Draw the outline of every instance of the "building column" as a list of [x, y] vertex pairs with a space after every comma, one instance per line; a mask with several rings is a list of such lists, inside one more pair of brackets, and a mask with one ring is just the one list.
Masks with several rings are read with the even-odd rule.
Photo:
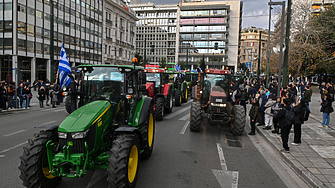
[[191, 68], [191, 70], [194, 70], [194, 65], [192, 63]]
[[12, 81], [15, 81], [16, 87], [17, 89], [18, 87], [18, 56], [13, 55], [12, 58], [12, 69], [13, 67], [12, 72]]
[[36, 81], [36, 58], [31, 58], [31, 77], [30, 81], [33, 82], [35, 79]]
[[50, 82], [51, 78], [51, 60], [47, 60], [46, 65], [46, 77]]

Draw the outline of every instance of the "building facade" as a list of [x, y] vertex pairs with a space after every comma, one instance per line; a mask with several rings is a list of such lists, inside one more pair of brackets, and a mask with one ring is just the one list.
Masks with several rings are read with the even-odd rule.
[[[167, 63], [177, 63], [178, 57], [177, 48], [178, 44], [176, 39], [177, 11], [177, 5], [155, 5], [151, 3], [147, 4], [129, 5], [136, 13], [137, 18], [140, 19], [136, 23], [136, 48], [138, 53], [143, 56], [145, 55], [149, 63], [155, 64], [159, 64], [164, 58]], [[150, 50], [153, 46], [154, 48], [153, 52]]]
[[335, 3], [335, 0], [312, 0], [312, 16], [316, 16], [319, 15], [322, 10], [327, 10], [331, 5]]
[[[74, 66], [82, 63], [95, 64], [101, 63], [102, 41], [103, 2], [100, 0], [73, 0], [69, 1], [63, 0], [57, 0], [51, 1], [47, 0], [0, 0], [0, 18], [0, 44], [1, 80], [14, 81], [24, 79], [34, 80], [39, 79], [43, 80], [50, 79], [57, 69], [58, 61], [60, 57], [60, 49], [63, 42], [71, 65]], [[53, 41], [51, 37], [51, 2], [54, 6], [54, 21], [53, 25], [54, 35]], [[50, 56], [52, 40], [54, 44], [54, 65], [51, 65]], [[54, 73], [51, 72], [53, 66]]]
[[186, 2], [179, 2], [177, 29], [177, 42], [179, 45], [177, 51], [179, 51], [179, 62], [185, 62], [187, 68], [196, 69], [200, 61], [204, 58], [205, 62], [208, 67], [222, 69], [227, 66], [231, 70], [236, 70], [238, 60], [240, 39], [240, 33], [242, 18], [242, 8], [243, 4], [239, 1], [202, 1]]
[[110, 0], [108, 1], [104, 1], [104, 18], [103, 24], [105, 30], [103, 34], [103, 55], [102, 64], [131, 64], [132, 59], [135, 55], [135, 39], [136, 21], [138, 20], [135, 15], [135, 12], [126, 4], [122, 1], [118, 0]]
[[259, 41], [260, 31], [262, 32], [261, 41], [261, 67], [265, 65], [266, 66], [267, 49], [268, 39], [268, 30], [263, 30], [265, 29], [253, 27], [251, 26], [252, 27], [242, 29], [241, 34], [241, 44], [243, 47], [239, 50], [241, 50], [241, 54], [239, 58], [240, 63], [244, 63], [251, 62], [251, 71], [256, 72], [258, 67], [259, 47]]

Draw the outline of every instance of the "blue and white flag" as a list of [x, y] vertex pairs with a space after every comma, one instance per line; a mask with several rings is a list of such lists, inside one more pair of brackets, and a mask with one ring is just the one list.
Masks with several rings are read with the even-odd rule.
[[59, 73], [60, 87], [62, 88], [69, 85], [71, 81], [71, 78], [67, 75], [70, 74], [71, 74], [71, 68], [64, 48], [62, 43], [60, 58], [58, 69], [59, 69]]
[[181, 76], [181, 65], [176, 65], [176, 72], [177, 70], [180, 74], [179, 75], [180, 78]]

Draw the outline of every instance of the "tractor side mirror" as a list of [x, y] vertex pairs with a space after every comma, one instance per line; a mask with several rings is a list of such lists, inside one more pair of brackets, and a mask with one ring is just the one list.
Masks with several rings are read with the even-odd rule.
[[139, 83], [144, 84], [146, 84], [146, 73], [144, 72], [140, 72], [138, 78], [139, 76], [138, 81], [139, 79]]

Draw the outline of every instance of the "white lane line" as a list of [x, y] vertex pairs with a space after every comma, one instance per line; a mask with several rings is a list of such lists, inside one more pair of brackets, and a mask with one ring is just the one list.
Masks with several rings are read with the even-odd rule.
[[25, 130], [21, 130], [8, 134], [2, 136], [8, 137], [6, 136], [10, 136], [21, 133], [27, 131]]
[[5, 155], [0, 155], [0, 158], [5, 157]]
[[51, 121], [49, 122], [44, 123], [41, 125], [46, 125], [51, 124], [57, 122], [55, 121]]
[[185, 111], [189, 110], [191, 107], [192, 106], [187, 106], [187, 107], [177, 111], [163, 118], [166, 119], [170, 119], [180, 114]]
[[66, 111], [64, 110], [66, 109], [60, 109], [58, 110], [53, 111], [55, 112]]
[[2, 151], [0, 151], [0, 154], [2, 154], [9, 151], [19, 147], [29, 142], [27, 141], [25, 142], [24, 142], [20, 144], [14, 146], [10, 148], [6, 149]]
[[48, 109], [40, 110], [43, 112], [47, 111], [56, 110], [52, 108], [53, 109]]
[[189, 121], [187, 121], [181, 131], [180, 134], [184, 134], [189, 124]]
[[183, 117], [178, 120], [180, 120], [184, 121], [190, 118], [190, 114], [188, 114]]
[[96, 184], [96, 183], [107, 175], [107, 171], [103, 169], [98, 169], [100, 170], [96, 170], [91, 179], [86, 188], [90, 188]]

